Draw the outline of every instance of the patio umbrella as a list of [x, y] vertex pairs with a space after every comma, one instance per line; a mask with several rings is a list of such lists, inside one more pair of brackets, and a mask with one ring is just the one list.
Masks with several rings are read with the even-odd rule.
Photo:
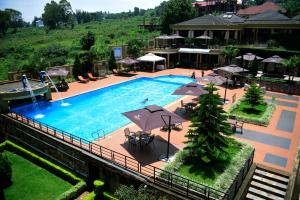
[[202, 35], [195, 38], [199, 39], [203, 39], [208, 40], [212, 39], [212, 38], [206, 35]]
[[70, 71], [68, 71], [64, 68], [54, 67], [52, 68], [48, 68], [50, 69], [46, 72], [48, 76], [53, 76], [51, 77], [58, 76], [67, 76], [69, 72]]
[[221, 67], [215, 69], [220, 70], [221, 70], [232, 74], [237, 73], [248, 71], [248, 70], [233, 64], [230, 65]]
[[134, 59], [127, 57], [126, 58], [116, 61], [116, 63], [121, 64], [129, 65], [138, 63], [138, 61]]
[[199, 81], [209, 82], [217, 85], [223, 85], [221, 84], [226, 83], [224, 98], [224, 104], [226, 101], [226, 96], [227, 90], [228, 80], [227, 76], [226, 78], [214, 73], [212, 73], [207, 76], [204, 76], [196, 79]]
[[199, 96], [205, 94], [209, 93], [208, 92], [208, 91], [203, 89], [203, 86], [196, 83], [194, 83], [192, 82], [180, 87], [174, 91], [172, 95], [184, 95]]
[[279, 57], [281, 56], [275, 55], [274, 56], [267, 58], [263, 60], [262, 61], [262, 62], [269, 63], [273, 63], [278, 64], [282, 63], [283, 59], [284, 58]]
[[198, 81], [200, 81], [212, 83], [216, 85], [221, 85], [226, 82], [226, 78], [214, 73], [213, 73], [209, 74], [209, 75], [197, 78]]
[[[243, 60], [252, 61], [256, 58], [258, 60], [262, 60], [263, 58], [251, 53], [247, 53], [243, 55]], [[238, 56], [238, 57], [235, 58], [237, 59], [242, 59], [242, 56]]]
[[155, 105], [151, 105], [141, 109], [135, 110], [123, 113], [122, 114], [124, 115], [137, 125], [144, 131], [147, 131], [165, 126], [166, 124], [168, 127], [168, 141], [166, 159], [167, 161], [169, 158], [169, 150], [170, 140], [171, 126], [172, 124], [181, 123], [185, 121], [185, 120], [176, 114], [167, 110], [162, 107]]

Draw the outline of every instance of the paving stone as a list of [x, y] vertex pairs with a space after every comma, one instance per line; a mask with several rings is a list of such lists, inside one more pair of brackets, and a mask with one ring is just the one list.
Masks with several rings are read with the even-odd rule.
[[288, 159], [283, 157], [267, 153], [266, 153], [264, 158], [264, 162], [266, 162], [277, 165], [282, 167], [286, 167], [287, 163], [287, 161]]
[[251, 183], [250, 184], [255, 187], [260, 188], [264, 190], [269, 191], [273, 193], [277, 193], [275, 194], [283, 197], [286, 195], [286, 192], [269, 186], [255, 181], [251, 181]]
[[299, 97], [295, 96], [293, 96], [285, 94], [281, 94], [270, 92], [266, 92], [266, 94], [264, 95], [268, 96], [272, 96], [270, 97], [274, 96], [274, 97], [288, 100], [295, 101], [299, 101]]
[[236, 137], [243, 138], [245, 139], [254, 141], [269, 145], [278, 147], [286, 149], [289, 149], [290, 147], [291, 141], [290, 139], [272, 135], [247, 129], [243, 129], [243, 134], [235, 134]]
[[266, 178], [256, 175], [255, 174], [252, 178], [253, 180], [263, 182], [278, 188], [281, 188], [283, 190], [287, 190], [287, 185], [285, 184], [280, 183]]
[[255, 173], [256, 173], [260, 175], [261, 175], [277, 180], [281, 182], [283, 182], [287, 184], [288, 184], [289, 180], [288, 178], [281, 176], [280, 176], [276, 174], [272, 173], [259, 169], [255, 169]]
[[[275, 104], [279, 105], [293, 108], [297, 108], [298, 106], [298, 104], [296, 103], [287, 102], [285, 101], [275, 100], [274, 103]], [[270, 99], [265, 99], [265, 101], [270, 103], [273, 101]]]
[[289, 132], [293, 132], [295, 123], [296, 113], [296, 112], [286, 110], [282, 110], [279, 120], [277, 124], [276, 129]]

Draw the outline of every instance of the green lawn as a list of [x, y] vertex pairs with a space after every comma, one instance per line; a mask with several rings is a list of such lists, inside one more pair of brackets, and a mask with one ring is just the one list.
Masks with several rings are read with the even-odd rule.
[[239, 106], [238, 106], [230, 113], [244, 117], [254, 118], [258, 118], [262, 117], [266, 110], [268, 105], [266, 104], [258, 105], [252, 108], [249, 104], [243, 101], [241, 101]]
[[221, 175], [230, 163], [232, 159], [240, 150], [241, 149], [240, 144], [231, 140], [230, 144], [226, 150], [230, 155], [230, 159], [226, 162], [222, 162], [206, 164], [202, 162], [200, 162], [196, 160], [189, 161], [183, 164], [179, 167], [178, 172], [179, 174], [184, 176], [197, 182], [212, 186], [215, 182], [217, 178]]
[[5, 153], [8, 157], [12, 164], [12, 178], [13, 184], [9, 187], [4, 190], [5, 200], [15, 200], [19, 199], [26, 200], [47, 200], [56, 198], [73, 186], [69, 183], [52, 174], [46, 170], [17, 155], [7, 151]]

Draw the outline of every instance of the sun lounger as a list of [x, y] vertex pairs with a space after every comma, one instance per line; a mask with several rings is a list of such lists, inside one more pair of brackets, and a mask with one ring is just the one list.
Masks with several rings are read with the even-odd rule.
[[96, 79], [98, 78], [94, 77], [92, 73], [87, 73], [89, 80], [94, 81], [98, 80]]
[[86, 79], [85, 79], [81, 76], [79, 76], [77, 77], [79, 82], [82, 83], [86, 83], [90, 80]]

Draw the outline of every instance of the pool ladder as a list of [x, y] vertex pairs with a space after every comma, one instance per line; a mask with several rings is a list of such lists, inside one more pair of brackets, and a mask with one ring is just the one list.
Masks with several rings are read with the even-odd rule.
[[96, 131], [91, 133], [91, 135], [95, 140], [105, 138], [106, 136], [105, 131], [102, 129], [100, 129]]

